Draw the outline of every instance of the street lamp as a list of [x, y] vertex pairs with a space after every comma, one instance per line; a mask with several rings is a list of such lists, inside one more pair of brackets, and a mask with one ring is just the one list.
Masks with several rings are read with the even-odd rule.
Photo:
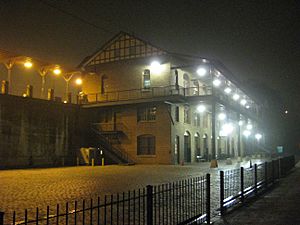
[[48, 72], [51, 71], [56, 75], [62, 74], [60, 73], [62, 72], [59, 65], [46, 65], [41, 67], [40, 67], [38, 71], [38, 72], [42, 79], [41, 88], [41, 98], [44, 98], [45, 86], [45, 78]]
[[230, 89], [232, 88], [226, 87], [224, 90], [224, 91], [226, 94], [230, 94], [232, 90]]
[[[63, 79], [65, 80], [66, 84], [66, 88], [65, 97], [67, 102], [71, 101], [70, 100], [69, 98], [68, 100], [69, 88], [69, 83], [73, 76], [76, 75], [77, 77], [77, 75], [81, 76], [82, 73], [79, 71], [71, 71], [73, 72], [68, 72], [63, 74]], [[81, 80], [81, 84], [79, 80], [79, 79], [82, 80], [80, 79], [82, 78], [77, 78], [75, 82], [77, 85], [81, 85], [82, 81]]]
[[77, 85], [81, 85], [82, 83], [82, 79], [81, 78], [77, 78], [75, 81], [75, 82]]
[[206, 108], [205, 106], [201, 104], [201, 105], [198, 106], [197, 109], [198, 112], [201, 113], [205, 112]]
[[197, 74], [201, 77], [205, 76], [207, 74], [207, 70], [205, 68], [201, 67], [199, 67], [196, 72], [197, 72]]
[[255, 138], [257, 139], [258, 142], [262, 137], [263, 136], [259, 133], [255, 134]]
[[4, 64], [7, 69], [7, 78], [8, 84], [10, 88], [8, 89], [10, 93], [12, 89], [12, 78], [11, 80], [12, 70], [13, 66], [17, 63], [19, 63], [23, 64], [25, 68], [31, 68], [33, 65], [31, 58], [24, 56], [18, 56], [10, 58], [4, 63]]

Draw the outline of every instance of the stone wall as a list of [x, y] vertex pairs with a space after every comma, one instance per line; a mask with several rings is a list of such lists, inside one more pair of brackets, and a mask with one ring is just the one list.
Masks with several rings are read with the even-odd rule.
[[76, 136], [79, 135], [77, 124], [79, 113], [79, 106], [38, 99], [34, 99], [8, 95], [0, 95], [0, 168], [36, 167], [43, 166], [56, 166], [71, 165], [76, 162], [76, 150], [79, 149], [80, 144]]

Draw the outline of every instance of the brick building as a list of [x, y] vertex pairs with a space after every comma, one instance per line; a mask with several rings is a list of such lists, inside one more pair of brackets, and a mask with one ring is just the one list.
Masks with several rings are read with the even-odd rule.
[[[125, 32], [120, 32], [93, 54], [85, 58], [79, 66], [89, 73], [85, 76], [82, 89], [83, 93], [81, 99], [82, 107], [87, 112], [85, 129], [92, 129], [97, 138], [89, 143], [95, 147], [101, 147], [107, 152], [113, 151], [126, 161], [132, 161], [136, 163], [146, 163], [177, 164], [184, 162], [191, 162], [241, 156], [257, 153], [260, 145], [264, 140], [260, 124], [261, 107], [241, 88], [237, 79], [220, 62], [203, 58], [171, 53]], [[88, 132], [87, 139], [91, 139]]]

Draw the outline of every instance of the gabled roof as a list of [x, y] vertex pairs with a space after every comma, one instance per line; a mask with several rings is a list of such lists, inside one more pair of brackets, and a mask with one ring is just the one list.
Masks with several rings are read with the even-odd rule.
[[78, 67], [82, 68], [87, 66], [100, 64], [110, 62], [124, 60], [126, 59], [139, 58], [151, 56], [167, 54], [167, 52], [158, 47], [155, 46], [149, 42], [141, 39], [131, 34], [122, 31], [119, 33], [103, 45], [103, 46], [90, 56], [88, 56], [80, 63]]

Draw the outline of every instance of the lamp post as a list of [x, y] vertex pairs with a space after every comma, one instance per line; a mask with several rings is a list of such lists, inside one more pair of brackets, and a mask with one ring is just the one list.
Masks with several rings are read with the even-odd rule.
[[33, 64], [31, 61], [31, 58], [24, 56], [17, 56], [15, 57], [9, 58], [4, 64], [7, 69], [7, 79], [9, 88], [8, 89], [8, 93], [11, 93], [12, 89], [12, 70], [13, 66], [17, 63], [21, 63], [25, 66], [24, 67], [29, 69], [30, 68], [34, 65]]
[[45, 78], [48, 72], [51, 71], [55, 74], [58, 75], [61, 73], [61, 70], [59, 66], [57, 65], [45, 65], [47, 66], [42, 66], [38, 71], [38, 72], [42, 79], [41, 88], [41, 96], [42, 100], [44, 98], [45, 86]]
[[[71, 72], [65, 73], [63, 74], [63, 78], [65, 81], [66, 82], [65, 97], [66, 102], [70, 103], [68, 102], [70, 102], [69, 96], [68, 98], [69, 94], [69, 83], [71, 79], [72, 79], [74, 75], [79, 75], [83, 74], [79, 71], [73, 71]], [[77, 79], [76, 82], [77, 85], [81, 85], [81, 83], [79, 84], [77, 83]], [[79, 79], [81, 78], [76, 78]]]

